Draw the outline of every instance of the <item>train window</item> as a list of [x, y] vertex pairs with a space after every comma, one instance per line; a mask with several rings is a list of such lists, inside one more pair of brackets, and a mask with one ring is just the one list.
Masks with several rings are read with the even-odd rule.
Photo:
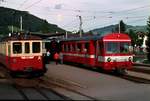
[[64, 51], [64, 44], [61, 44], [61, 51]]
[[101, 42], [99, 42], [98, 45], [99, 50], [98, 53], [100, 55], [102, 55], [103, 49], [103, 43]]
[[73, 42], [72, 47], [72, 51], [75, 51], [75, 44]]
[[72, 42], [70, 45], [70, 50], [72, 53]]
[[81, 52], [81, 43], [77, 43], [77, 51], [80, 52]]
[[68, 45], [66, 44], [64, 44], [64, 51], [67, 52], [68, 50]]
[[89, 43], [85, 43], [85, 46], [84, 51], [87, 52], [89, 51]]
[[13, 53], [16, 54], [22, 53], [22, 43], [20, 42], [14, 42], [13, 45]]
[[50, 44], [50, 49], [52, 53], [58, 52], [59, 50], [58, 51], [59, 46], [58, 48], [58, 43], [54, 40], [52, 40]]
[[40, 42], [33, 42], [32, 45], [32, 52], [35, 53], [40, 53]]
[[110, 54], [111, 53], [119, 53], [118, 44], [120, 43], [114, 42], [109, 42], [107, 43], [106, 44], [106, 53]]
[[[45, 42], [45, 48], [46, 50], [50, 50], [50, 42]], [[43, 46], [44, 48], [44, 45]]]
[[120, 53], [129, 53], [129, 43], [125, 42], [121, 42], [120, 45]]
[[25, 53], [30, 53], [30, 47], [29, 42], [26, 42], [25, 45]]
[[68, 51], [71, 51], [71, 44], [68, 44]]

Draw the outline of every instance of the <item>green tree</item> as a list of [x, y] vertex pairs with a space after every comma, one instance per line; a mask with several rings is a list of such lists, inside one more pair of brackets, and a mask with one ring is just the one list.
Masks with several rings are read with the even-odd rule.
[[[81, 31], [82, 34], [84, 34], [83, 28]], [[79, 31], [75, 34], [80, 34], [80, 31]]]
[[130, 36], [132, 44], [132, 46], [135, 46], [137, 43], [138, 36], [137, 35], [132, 29], [129, 29], [128, 35]]
[[[8, 29], [12, 29], [9, 27], [13, 25], [13, 27], [17, 29], [20, 28], [20, 16], [22, 16], [22, 25], [23, 31], [28, 32], [28, 31], [33, 32], [43, 32], [45, 33], [49, 32], [53, 33], [57, 31], [57, 32], [61, 32], [62, 33], [66, 31], [54, 24], [50, 24], [45, 20], [44, 22], [44, 20], [39, 18], [35, 16], [30, 14], [29, 12], [25, 11], [20, 11], [8, 8], [2, 7], [0, 7], [0, 34], [9, 34], [7, 33], [12, 31]], [[14, 29], [14, 32], [19, 31]], [[5, 1], [7, 0], [3, 0]]]
[[145, 33], [143, 32], [139, 32], [137, 33], [139, 37], [137, 41], [137, 45], [141, 47], [143, 43]]
[[148, 54], [147, 55], [148, 60], [150, 61], [150, 18], [149, 16], [147, 23], [147, 28], [148, 32], [147, 35], [147, 40], [146, 44], [147, 48], [146, 49]]
[[115, 29], [115, 32], [119, 32], [119, 27], [120, 25], [120, 33], [124, 33], [126, 30], [126, 25], [123, 21], [122, 19], [119, 23], [119, 24], [118, 23]]

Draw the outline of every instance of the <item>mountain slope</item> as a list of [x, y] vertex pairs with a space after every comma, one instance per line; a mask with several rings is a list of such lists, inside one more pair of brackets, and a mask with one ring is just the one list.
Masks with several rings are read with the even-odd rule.
[[[99, 28], [91, 30], [94, 34], [102, 34], [109, 33], [115, 30], [115, 29], [117, 25], [109, 25], [111, 26], [102, 27], [104, 28]], [[130, 31], [128, 30], [130, 29], [134, 30], [136, 32], [140, 31], [143, 32], [147, 32], [146, 26], [136, 26], [126, 25], [126, 32]]]
[[45, 20], [39, 18], [33, 15], [28, 13], [29, 12], [24, 11], [20, 11], [8, 8], [0, 7], [0, 34], [5, 34], [11, 31], [11, 27], [12, 25], [14, 26], [14, 30], [17, 31], [19, 30], [20, 26], [20, 16], [22, 16], [23, 21], [22, 19], [23, 29], [24, 31], [39, 32], [43, 32], [44, 30], [49, 32], [53, 32], [53, 33], [57, 31], [58, 32], [64, 32], [66, 31], [60, 28], [56, 25], [54, 24], [50, 24]]

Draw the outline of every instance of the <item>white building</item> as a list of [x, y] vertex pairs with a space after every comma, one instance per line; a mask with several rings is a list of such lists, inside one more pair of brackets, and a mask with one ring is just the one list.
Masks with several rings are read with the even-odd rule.
[[147, 36], [145, 34], [143, 41], [143, 43], [141, 47], [142, 47], [144, 52], [146, 52], [146, 46]]

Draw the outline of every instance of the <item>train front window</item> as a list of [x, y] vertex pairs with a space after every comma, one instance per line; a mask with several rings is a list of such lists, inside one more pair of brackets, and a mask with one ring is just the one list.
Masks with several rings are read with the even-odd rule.
[[33, 42], [32, 45], [32, 52], [35, 53], [40, 53], [40, 42]]
[[13, 45], [13, 52], [14, 54], [18, 54], [22, 53], [22, 43], [20, 42], [14, 42]]
[[122, 54], [128, 54], [129, 52], [129, 45], [131, 45], [127, 42], [107, 42], [106, 45], [106, 53], [109, 54], [121, 53]]
[[120, 53], [129, 53], [129, 43], [125, 42], [121, 42], [120, 45]]
[[118, 47], [118, 43], [116, 42], [107, 42], [106, 45], [106, 53], [110, 54], [119, 53]]
[[30, 53], [30, 49], [29, 42], [26, 42], [25, 45], [25, 53]]

